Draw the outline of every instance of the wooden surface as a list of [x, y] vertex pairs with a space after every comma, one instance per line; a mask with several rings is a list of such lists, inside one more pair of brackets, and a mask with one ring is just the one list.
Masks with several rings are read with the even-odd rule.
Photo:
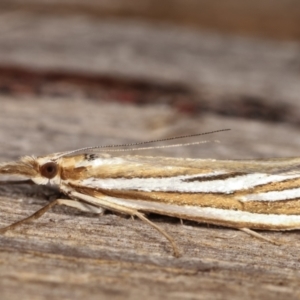
[[[1, 14], [0, 81], [0, 161], [14, 160], [23, 155], [39, 155], [87, 146], [147, 140], [231, 127], [229, 132], [202, 138], [212, 140], [219, 139], [221, 143], [212, 142], [195, 147], [154, 150], [146, 154], [187, 157], [236, 158], [254, 158], [299, 155], [299, 95], [298, 44], [246, 40], [196, 33], [133, 23], [100, 22], [93, 20], [39, 16], [13, 13], [9, 15]], [[275, 246], [253, 238], [239, 231], [186, 222], [182, 225], [179, 220], [156, 216], [149, 217], [174, 237], [182, 254], [180, 259], [172, 258], [170, 245], [154, 230], [140, 221], [108, 213], [101, 217], [58, 206], [35, 222], [0, 236], [0, 283], [1, 299], [142, 299], [300, 299], [299, 246], [299, 232], [261, 233], [266, 236], [281, 241], [283, 246]], [[0, 185], [0, 226], [5, 226], [32, 213], [59, 195], [57, 191], [48, 187]], [[68, 78], [72, 72], [91, 80], [89, 75], [129, 79], [138, 85], [116, 85], [103, 93], [103, 85], [82, 87], [82, 81]], [[144, 87], [159, 86], [160, 93], [154, 93], [156, 101], [141, 101], [151, 90]], [[185, 96], [165, 92], [177, 86], [184, 87]], [[187, 97], [192, 104], [190, 113], [181, 113], [179, 108], [185, 105]], [[132, 86], [140, 86], [142, 81], [145, 94], [134, 92]], [[10, 71], [17, 66], [30, 71], [23, 73], [17, 69]], [[44, 76], [52, 72], [56, 72], [56, 76]], [[254, 100], [249, 108], [247, 99]]]

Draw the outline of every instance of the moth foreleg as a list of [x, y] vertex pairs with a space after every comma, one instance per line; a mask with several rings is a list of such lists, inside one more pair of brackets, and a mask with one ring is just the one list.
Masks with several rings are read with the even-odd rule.
[[63, 205], [76, 208], [82, 211], [86, 212], [90, 212], [100, 214], [102, 214], [105, 210], [100, 207], [98, 207], [84, 203], [79, 202], [75, 200], [61, 199], [56, 199], [40, 209], [33, 214], [28, 217], [23, 219], [3, 228], [0, 228], [0, 233], [4, 233], [9, 230], [12, 230], [21, 225], [37, 219], [39, 218], [55, 205]]
[[14, 223], [8, 226], [4, 227], [0, 229], [0, 233], [5, 233], [6, 231], [14, 229], [19, 226], [23, 224], [39, 218], [40, 217], [55, 205], [59, 204], [59, 200], [62, 200], [60, 199], [56, 199], [40, 209], [33, 214], [28, 217]]

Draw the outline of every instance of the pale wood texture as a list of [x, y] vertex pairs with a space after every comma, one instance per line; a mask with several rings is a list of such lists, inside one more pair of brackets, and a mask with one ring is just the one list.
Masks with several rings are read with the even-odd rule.
[[[26, 77], [8, 76], [4, 71], [1, 75], [0, 116], [0, 161], [16, 159], [21, 155], [44, 154], [86, 146], [145, 140], [231, 127], [231, 132], [202, 138], [211, 140], [219, 139], [222, 143], [210, 143], [195, 147], [186, 147], [152, 151], [148, 154], [194, 157], [233, 158], [253, 158], [279, 156], [297, 156], [300, 143], [298, 136], [299, 97], [298, 44], [278, 44], [213, 36], [177, 31], [148, 26], [71, 18], [51, 17], [12, 13], [1, 15], [0, 66], [20, 66], [43, 72], [53, 71], [109, 75], [174, 87], [180, 85], [193, 92], [194, 102], [204, 100], [211, 105], [209, 112], [201, 114], [181, 114], [163, 97], [151, 105], [122, 104], [112, 101], [120, 98], [118, 93], [113, 93], [104, 101], [81, 90], [76, 84], [49, 84], [49, 80], [37, 73], [35, 83], [25, 81]], [[262, 232], [265, 236], [279, 240], [284, 245], [276, 246], [255, 239], [240, 231], [185, 222], [182, 226], [179, 220], [154, 216], [149, 217], [173, 236], [183, 256], [178, 259], [172, 258], [170, 244], [151, 228], [140, 221], [109, 214], [100, 217], [61, 207], [57, 207], [35, 222], [0, 236], [0, 283], [1, 299], [173, 299], [299, 299], [299, 232], [270, 233]], [[46, 187], [0, 185], [0, 226], [4, 226], [30, 214], [59, 195], [57, 191]], [[247, 113], [248, 119], [220, 116], [219, 108], [242, 104], [244, 95], [255, 98], [266, 110], [265, 119], [275, 104], [281, 123], [272, 118], [266, 123], [263, 117], [256, 121]]]

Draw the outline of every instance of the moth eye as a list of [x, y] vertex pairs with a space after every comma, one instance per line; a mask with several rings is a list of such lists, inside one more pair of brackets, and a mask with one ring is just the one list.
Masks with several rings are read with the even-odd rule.
[[55, 177], [57, 175], [58, 171], [58, 165], [56, 163], [52, 162], [48, 162], [40, 167], [40, 169], [41, 175], [49, 179], [51, 179]]

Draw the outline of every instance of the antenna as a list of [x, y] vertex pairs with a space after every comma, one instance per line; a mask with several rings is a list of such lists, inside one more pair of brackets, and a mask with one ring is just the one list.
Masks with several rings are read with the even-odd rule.
[[[57, 159], [61, 157], [80, 152], [84, 151], [108, 148], [116, 148], [123, 147], [136, 146], [148, 144], [152, 143], [161, 142], [180, 139], [193, 137], [211, 134], [227, 131], [230, 131], [230, 129], [219, 129], [221, 130], [217, 130], [208, 132], [200, 133], [185, 135], [178, 136], [167, 138], [165, 138], [154, 140], [139, 142], [123, 144], [116, 144], [110, 145], [96, 146], [86, 147], [70, 151], [65, 152], [58, 156]], [[134, 150], [143, 149], [143, 150], [155, 148], [153, 147], [148, 147], [146, 148], [126, 149], [114, 150], [117, 151], [123, 151]], [[186, 146], [190, 145], [201, 144], [201, 142], [197, 142], [193, 143], [181, 144], [176, 144], [176, 146]], [[161, 146], [163, 147], [154, 147], [156, 148], [165, 148], [169, 146]], [[173, 145], [169, 145], [170, 148]], [[110, 151], [114, 151], [112, 150], [107, 150]], [[206, 142], [208, 141], [203, 141]]]

